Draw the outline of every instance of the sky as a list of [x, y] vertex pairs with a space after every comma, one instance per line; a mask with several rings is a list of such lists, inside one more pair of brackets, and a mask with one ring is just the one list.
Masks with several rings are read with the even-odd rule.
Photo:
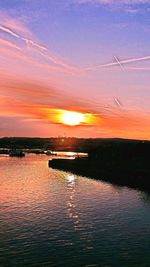
[[[0, 2], [0, 133], [0, 137], [7, 136], [41, 137], [62, 136], [89, 137], [113, 137], [150, 140], [150, 21], [150, 0], [41, 0], [6, 0]], [[76, 119], [77, 123], [71, 123]]]

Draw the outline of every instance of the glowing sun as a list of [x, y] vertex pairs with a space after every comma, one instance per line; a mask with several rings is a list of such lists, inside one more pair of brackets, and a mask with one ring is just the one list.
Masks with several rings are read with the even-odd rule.
[[61, 122], [64, 124], [71, 126], [75, 126], [81, 124], [83, 121], [84, 123], [84, 114], [78, 112], [66, 111], [61, 115]]

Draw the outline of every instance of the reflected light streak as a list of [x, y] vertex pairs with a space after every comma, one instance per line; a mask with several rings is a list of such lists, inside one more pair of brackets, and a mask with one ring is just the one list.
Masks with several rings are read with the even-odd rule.
[[77, 212], [77, 209], [74, 208], [76, 208], [74, 198], [75, 200], [75, 192], [76, 192], [75, 188], [75, 184], [76, 178], [75, 180], [75, 175], [71, 174], [66, 174], [65, 178], [66, 178], [67, 183], [67, 187], [69, 195], [69, 199], [67, 203], [68, 216], [71, 221], [72, 219], [73, 224], [75, 229], [77, 230], [77, 226], [79, 223], [79, 216]]
[[[66, 177], [66, 181], [70, 184], [74, 184], [75, 182], [75, 176], [70, 174], [67, 174]], [[70, 153], [72, 153], [71, 151]]]

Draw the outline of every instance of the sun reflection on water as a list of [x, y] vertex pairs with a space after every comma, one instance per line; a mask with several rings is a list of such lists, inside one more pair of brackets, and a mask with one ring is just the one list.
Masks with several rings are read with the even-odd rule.
[[75, 203], [75, 199], [76, 185], [76, 179], [75, 175], [71, 174], [66, 174], [66, 178], [65, 176], [67, 183], [67, 189], [69, 197], [67, 204], [67, 208], [68, 214], [69, 219], [71, 219], [74, 225], [74, 228], [76, 228], [76, 227], [79, 223], [79, 215], [78, 215]]

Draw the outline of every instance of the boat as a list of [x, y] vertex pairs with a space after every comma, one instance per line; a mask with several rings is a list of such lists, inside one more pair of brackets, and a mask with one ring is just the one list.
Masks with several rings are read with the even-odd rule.
[[57, 156], [57, 152], [52, 151], [48, 150], [46, 153], [46, 155], [48, 155]]
[[12, 157], [24, 157], [25, 155], [25, 153], [23, 151], [19, 150], [10, 150], [9, 152], [9, 156]]

